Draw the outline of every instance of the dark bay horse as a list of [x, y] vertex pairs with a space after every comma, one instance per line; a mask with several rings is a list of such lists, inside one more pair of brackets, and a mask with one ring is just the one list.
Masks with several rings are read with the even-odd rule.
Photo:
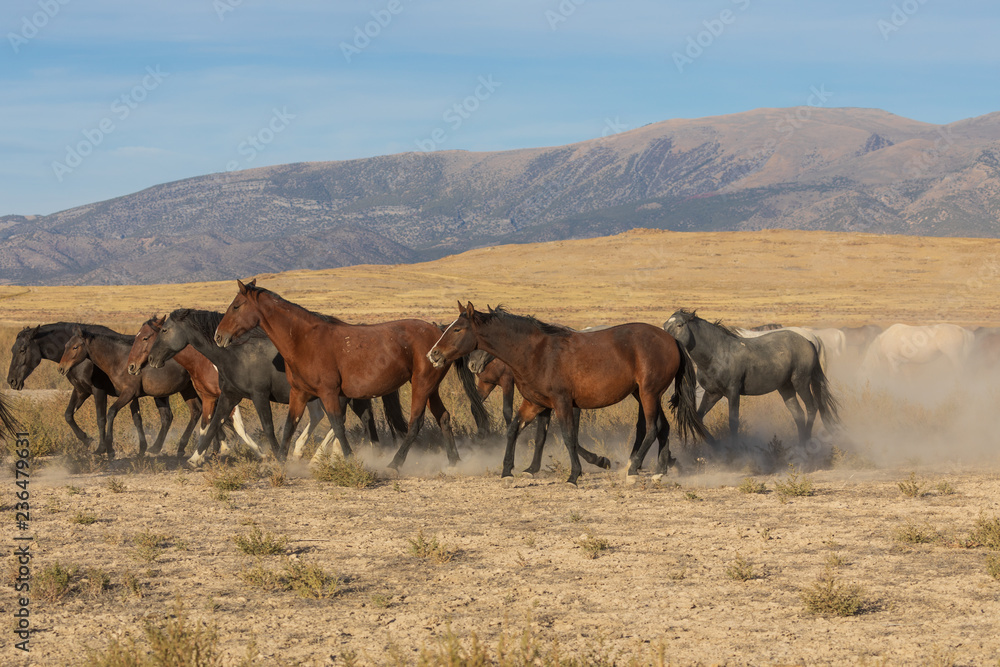
[[656, 472], [662, 475], [673, 462], [668, 445], [669, 426], [661, 406], [661, 397], [676, 376], [676, 391], [672, 403], [676, 410], [681, 434], [706, 435], [694, 405], [694, 368], [687, 354], [669, 334], [649, 324], [631, 323], [586, 333], [543, 323], [533, 318], [514, 315], [499, 307], [486, 313], [476, 311], [471, 303], [463, 307], [459, 302], [459, 315], [428, 353], [428, 359], [440, 366], [477, 348], [489, 352], [510, 367], [524, 399], [508, 429], [502, 476], [511, 476], [516, 438], [523, 424], [529, 423], [546, 408], [552, 409], [560, 423], [571, 462], [569, 482], [575, 484], [581, 472], [578, 441], [578, 424], [573, 408], [594, 409], [612, 405], [631, 395], [639, 400], [642, 418], [637, 420], [637, 433], [627, 474], [636, 475], [653, 440], [657, 439], [661, 446]]
[[256, 285], [255, 279], [247, 284], [237, 281], [239, 290], [216, 330], [215, 341], [221, 347], [227, 347], [239, 336], [259, 325], [265, 331], [284, 359], [290, 387], [289, 411], [281, 445], [286, 449], [307, 401], [314, 396], [320, 399], [346, 456], [352, 455], [344, 427], [344, 403], [351, 398], [369, 399], [395, 392], [408, 380], [411, 384], [411, 408], [407, 434], [389, 465], [398, 471], [422, 424], [425, 410], [429, 406], [444, 435], [450, 465], [456, 465], [459, 460], [449, 414], [439, 396], [439, 386], [451, 364], [432, 365], [426, 355], [442, 332], [434, 324], [412, 319], [365, 325], [352, 325], [337, 318], [314, 313]]
[[[513, 418], [513, 404], [515, 384], [514, 375], [510, 368], [503, 362], [487, 352], [476, 349], [465, 357], [469, 370], [478, 376], [477, 391], [484, 402], [497, 386], [501, 387], [503, 402], [503, 413], [508, 428]], [[547, 408], [534, 419], [537, 423], [534, 454], [531, 463], [524, 472], [534, 474], [540, 471], [552, 410]], [[597, 455], [579, 445], [580, 456], [589, 463], [598, 467], [609, 469], [611, 465], [610, 459]], [[579, 424], [579, 408], [574, 408], [574, 418]]]
[[[698, 317], [695, 312], [682, 309], [676, 312], [664, 323], [663, 328], [685, 347], [696, 364], [698, 381], [705, 390], [698, 412], [702, 418], [722, 397], [726, 397], [729, 405], [729, 429], [731, 438], [738, 435], [740, 395], [763, 395], [777, 390], [795, 421], [801, 443], [805, 444], [810, 437], [817, 410], [829, 430], [838, 422], [837, 404], [831, 393], [816, 347], [800, 335], [786, 330], [775, 331], [755, 338], [744, 338], [717, 322], [713, 323]], [[805, 415], [796, 398], [796, 393], [806, 407]]]
[[[201, 427], [200, 436], [207, 430], [215, 411], [218, 399], [221, 393], [218, 370], [210, 360], [191, 346], [187, 346], [172, 357], [189, 374], [193, 386], [202, 402]], [[130, 375], [139, 375], [145, 366], [150, 351], [166, 318], [154, 315], [143, 324], [135, 336], [127, 361], [127, 370]], [[263, 459], [263, 455], [255, 442], [246, 435], [237, 406], [232, 413], [236, 419], [235, 425], [229, 415], [220, 415], [226, 425], [231, 426], [257, 456]], [[213, 440], [218, 451], [221, 441], [221, 432]]]
[[[156, 369], [189, 345], [209, 359], [218, 369], [221, 395], [218, 406], [220, 420], [213, 418], [191, 462], [196, 465], [201, 460], [210, 438], [219, 430], [221, 415], [245, 398], [253, 401], [264, 433], [277, 459], [284, 456], [275, 435], [271, 402], [288, 404], [291, 391], [283, 358], [262, 329], [255, 328], [242, 335], [226, 348], [217, 347], [213, 340], [216, 328], [223, 318], [223, 313], [189, 309], [176, 309], [165, 319], [148, 354], [148, 364]], [[406, 425], [401, 412], [398, 395], [393, 393], [383, 397], [386, 419], [392, 432], [405, 432]], [[362, 421], [373, 443], [380, 443], [369, 401], [351, 402], [352, 408]], [[322, 407], [317, 401], [308, 403], [310, 415], [309, 426], [300, 437], [295, 449], [297, 455], [305, 441], [318, 426], [322, 418]]]
[[[24, 328], [18, 333], [11, 349], [11, 359], [7, 379], [9, 386], [16, 391], [22, 390], [26, 380], [43, 359], [58, 362], [63, 354], [65, 347], [75, 328], [80, 327], [86, 332], [116, 334], [113, 330], [102, 326], [76, 323], [59, 322]], [[80, 428], [75, 419], [75, 413], [83, 404], [89, 396], [94, 395], [98, 433], [98, 442], [103, 442], [106, 428], [107, 396], [118, 396], [117, 390], [108, 375], [88, 360], [77, 365], [66, 376], [73, 389], [64, 417], [75, 436], [82, 442], [89, 445], [91, 438]], [[134, 404], [133, 415], [138, 416], [138, 403]], [[135, 425], [141, 430], [141, 418]]]
[[[117, 389], [120, 397], [108, 408], [108, 422], [105, 438], [97, 450], [97, 454], [106, 453], [109, 458], [113, 458], [114, 419], [121, 408], [142, 396], [153, 396], [161, 417], [161, 428], [150, 451], [152, 455], [158, 454], [162, 446], [173, 417], [168, 398], [175, 393], [180, 393], [190, 410], [190, 420], [180, 439], [177, 455], [182, 457], [185, 446], [201, 415], [201, 403], [186, 371], [176, 362], [164, 368], [145, 371], [136, 376], [130, 375], [127, 370], [127, 358], [132, 345], [132, 337], [120, 334], [89, 333], [78, 328], [67, 342], [64, 353], [59, 363], [60, 373], [67, 375], [74, 366], [88, 359], [109, 376]], [[140, 420], [138, 424], [139, 456], [145, 455], [147, 444]], [[139, 412], [136, 406], [133, 410], [134, 417]]]

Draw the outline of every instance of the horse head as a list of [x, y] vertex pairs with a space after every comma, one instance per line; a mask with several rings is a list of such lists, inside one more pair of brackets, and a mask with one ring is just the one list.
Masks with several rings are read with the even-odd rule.
[[10, 387], [17, 392], [23, 389], [25, 379], [31, 374], [41, 361], [41, 349], [35, 337], [38, 333], [41, 325], [32, 328], [26, 327], [17, 335], [11, 350], [11, 360], [7, 380]]
[[260, 316], [255, 304], [262, 288], [256, 288], [256, 278], [245, 284], [237, 280], [239, 292], [231, 303], [216, 329], [214, 338], [216, 345], [223, 348], [228, 347], [234, 339], [252, 329], [260, 323]]
[[439, 339], [426, 355], [434, 367], [439, 368], [459, 358], [468, 354], [476, 348], [477, 341], [474, 329], [478, 314], [470, 301], [465, 307], [458, 301], [459, 317], [446, 328]]
[[63, 354], [59, 362], [59, 373], [65, 376], [75, 366], [89, 356], [88, 341], [88, 336], [80, 327], [76, 327], [72, 335], [66, 343]]

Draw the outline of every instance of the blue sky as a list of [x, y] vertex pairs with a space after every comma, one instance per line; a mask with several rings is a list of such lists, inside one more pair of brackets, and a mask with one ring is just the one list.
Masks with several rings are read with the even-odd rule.
[[946, 3], [942, 0], [713, 0], [709, 1], [515, 0], [480, 1], [388, 0], [170, 0], [5, 0], [0, 10], [0, 213], [43, 214], [140, 190], [159, 183], [215, 172], [300, 161], [338, 160], [425, 149], [498, 150], [569, 143], [670, 118], [718, 115], [758, 108], [805, 105], [814, 86], [830, 92], [826, 106], [874, 107], [927, 122], [946, 123], [998, 110], [1000, 2], [985, 0]]

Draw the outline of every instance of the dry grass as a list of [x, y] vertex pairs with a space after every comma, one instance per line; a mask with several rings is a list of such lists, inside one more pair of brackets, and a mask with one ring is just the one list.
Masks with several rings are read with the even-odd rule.
[[828, 566], [812, 585], [800, 594], [803, 604], [808, 612], [819, 615], [847, 617], [862, 613], [870, 603], [867, 599], [865, 590], [859, 584], [845, 584], [838, 579], [832, 570]]
[[330, 482], [338, 486], [360, 489], [369, 488], [376, 484], [378, 477], [373, 471], [367, 469], [362, 461], [354, 456], [346, 459], [340, 456], [334, 456], [312, 467], [311, 471], [314, 478], [321, 481]]

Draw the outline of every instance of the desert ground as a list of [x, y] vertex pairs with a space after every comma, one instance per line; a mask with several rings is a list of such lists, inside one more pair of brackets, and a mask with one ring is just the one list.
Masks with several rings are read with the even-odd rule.
[[[444, 398], [455, 414], [462, 464], [449, 470], [429, 427], [399, 475], [384, 468], [392, 452], [362, 443], [356, 421], [350, 434], [364, 470], [377, 476], [368, 486], [316, 478], [304, 461], [281, 466], [236, 455], [192, 471], [172, 456], [138, 459], [127, 416], [115, 425], [121, 456], [110, 464], [83, 453], [62, 421], [67, 385], [45, 361], [20, 395], [9, 392], [35, 446], [30, 490], [33, 588], [31, 653], [15, 651], [13, 632], [0, 635], [0, 664], [28, 665], [133, 664], [118, 658], [196, 642], [204, 652], [202, 664], [464, 664], [999, 665], [1000, 654], [1000, 395], [989, 371], [962, 378], [908, 378], [901, 390], [859, 386], [846, 371], [835, 379], [844, 425], [833, 431], [819, 430], [822, 453], [807, 467], [787, 468], [795, 427], [775, 396], [746, 400], [739, 441], [723, 449], [671, 440], [681, 466], [657, 481], [645, 469], [636, 481], [624, 477], [634, 403], [584, 414], [582, 443], [613, 460], [611, 471], [587, 466], [578, 486], [566, 485], [568, 458], [558, 436], [551, 439], [542, 473], [500, 480], [500, 438], [475, 439], [457, 385], [449, 379]], [[354, 268], [258, 277], [258, 283], [308, 307], [361, 322], [408, 316], [449, 321], [459, 298], [575, 325], [638, 320], [658, 324], [682, 306], [737, 324], [849, 325], [896, 322], [989, 325], [1000, 321], [1000, 243], [990, 240], [909, 238], [793, 232], [690, 234], [641, 231], [610, 238], [480, 250], [422, 265]], [[96, 321], [132, 331], [150, 314], [181, 306], [226, 309], [236, 283], [144, 287], [0, 287], [4, 368], [12, 337], [21, 326], [60, 320]], [[13, 455], [7, 448], [0, 539], [16, 543]], [[185, 417], [179, 406], [165, 451], [172, 453]], [[8, 584], [0, 597], [5, 615], [14, 611], [17, 598]], [[714, 433], [723, 428], [724, 408], [719, 405], [706, 422]], [[518, 450], [518, 471], [528, 464], [530, 428]], [[79, 413], [82, 428], [95, 432], [90, 402]], [[490, 397], [491, 412], [499, 422], [499, 398]], [[346, 474], [334, 463], [319, 471]]]

